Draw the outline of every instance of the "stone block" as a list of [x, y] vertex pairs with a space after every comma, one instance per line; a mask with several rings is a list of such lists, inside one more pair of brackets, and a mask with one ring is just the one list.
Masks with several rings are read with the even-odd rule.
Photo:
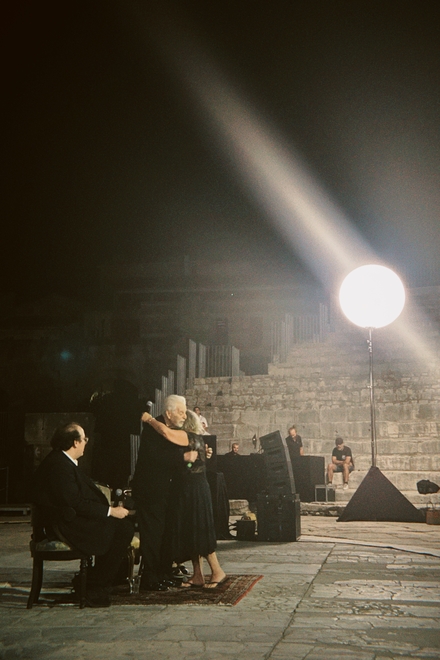
[[389, 437], [398, 437], [399, 435], [399, 427], [398, 423], [392, 422], [388, 422], [390, 423], [383, 424], [383, 428], [387, 429], [386, 430], [385, 435]]
[[296, 426], [300, 435], [305, 438], [320, 438], [321, 435], [320, 426], [318, 423], [314, 424], [298, 422]]
[[243, 451], [240, 453], [245, 453], [244, 448], [243, 441], [249, 441], [249, 453], [252, 448], [252, 444], [251, 439], [254, 434], [258, 434], [258, 427], [246, 425], [247, 424], [238, 424], [234, 426], [234, 439], [239, 440], [242, 445]]
[[402, 454], [413, 455], [417, 453], [417, 441], [409, 439], [401, 438], [393, 440], [386, 439], [379, 435], [377, 437], [378, 452], [383, 455], [386, 454]]
[[360, 421], [362, 422], [370, 420], [370, 406], [357, 406], [353, 405], [348, 408], [347, 415], [347, 421]]
[[343, 432], [339, 430], [345, 428], [344, 424], [339, 424], [327, 422], [322, 422], [320, 425], [320, 436], [324, 439], [331, 441], [333, 447], [334, 445], [334, 439], [339, 435], [343, 436]]
[[356, 468], [355, 472], [358, 471], [364, 471], [365, 474], [370, 467], [372, 463], [372, 457], [371, 450], [369, 454], [363, 455], [354, 454], [354, 459]]
[[434, 439], [419, 439], [417, 446], [417, 451], [423, 455], [427, 454], [434, 455], [440, 455], [440, 440], [438, 437]]
[[347, 408], [343, 408], [337, 407], [326, 408], [322, 407], [320, 411], [320, 416], [323, 423], [330, 422], [334, 423], [345, 422], [347, 419]]
[[382, 470], [411, 470], [411, 457], [404, 455], [383, 455], [378, 452], [377, 457], [377, 466]]
[[231, 424], [222, 424], [220, 425], [213, 423], [209, 429], [213, 435], [216, 435], [218, 439], [228, 437], [233, 437], [234, 430], [234, 426]]
[[434, 413], [433, 406], [429, 404], [421, 404], [420, 406], [419, 404], [419, 409], [417, 415], [418, 418], [423, 419], [429, 420], [433, 418], [434, 417]]
[[405, 469], [416, 471], [420, 470], [427, 471], [436, 470], [436, 462], [438, 468], [438, 461], [434, 461], [434, 456], [427, 454], [428, 455], [419, 455], [408, 457], [409, 467]]
[[405, 437], [414, 437], [414, 438], [422, 436], [426, 436], [427, 427], [425, 423], [421, 422], [408, 422], [404, 423], [399, 423], [399, 434]]
[[348, 437], [358, 440], [359, 439], [364, 438], [370, 434], [370, 424], [366, 422], [356, 422], [352, 423], [348, 422], [349, 426]]

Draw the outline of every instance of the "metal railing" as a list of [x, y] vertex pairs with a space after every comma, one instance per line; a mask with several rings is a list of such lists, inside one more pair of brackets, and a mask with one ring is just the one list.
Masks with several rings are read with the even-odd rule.
[[176, 374], [170, 369], [167, 376], [162, 376], [161, 388], [155, 390], [155, 399], [151, 408], [151, 415], [156, 416], [162, 412], [164, 399], [171, 394], [176, 393], [184, 396], [187, 387], [192, 388], [195, 378], [217, 377], [240, 377], [240, 350], [232, 346], [206, 346], [189, 339], [188, 350], [188, 358], [177, 354]]
[[286, 314], [284, 320], [273, 322], [271, 328], [271, 350], [272, 362], [285, 362], [293, 345], [304, 343], [319, 343], [325, 341], [330, 329], [328, 306], [320, 303], [318, 315], [292, 315]]

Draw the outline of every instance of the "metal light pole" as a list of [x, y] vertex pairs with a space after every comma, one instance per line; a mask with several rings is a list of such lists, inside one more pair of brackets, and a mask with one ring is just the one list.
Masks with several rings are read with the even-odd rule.
[[405, 300], [405, 293], [403, 285], [399, 277], [391, 270], [383, 266], [375, 265], [366, 265], [353, 270], [344, 280], [341, 286], [339, 297], [342, 310], [349, 320], [360, 327], [367, 328], [369, 335], [367, 340], [369, 355], [370, 422], [371, 440], [372, 467], [376, 467], [377, 459], [376, 419], [375, 408], [373, 366], [373, 329], [387, 326], [399, 316], [404, 306]]
[[371, 437], [371, 444], [372, 466], [376, 467], [377, 444], [376, 433], [374, 391], [373, 364], [373, 328], [368, 328], [369, 333], [369, 337], [367, 341], [369, 353], [369, 378], [370, 400], [370, 415]]

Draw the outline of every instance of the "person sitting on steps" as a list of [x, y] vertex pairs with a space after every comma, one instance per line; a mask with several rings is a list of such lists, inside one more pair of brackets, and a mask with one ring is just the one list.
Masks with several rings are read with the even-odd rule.
[[333, 476], [335, 472], [343, 472], [343, 487], [344, 491], [348, 489], [349, 474], [354, 470], [354, 463], [351, 449], [344, 444], [344, 440], [340, 437], [335, 438], [335, 446], [332, 452], [332, 462], [329, 464], [327, 469], [328, 483], [331, 484], [333, 480]]

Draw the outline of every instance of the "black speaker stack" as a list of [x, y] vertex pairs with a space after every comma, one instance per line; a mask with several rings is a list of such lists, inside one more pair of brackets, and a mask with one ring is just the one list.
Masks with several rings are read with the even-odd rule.
[[271, 541], [288, 542], [297, 541], [301, 534], [300, 505], [299, 495], [286, 495], [272, 496], [262, 493], [258, 495], [257, 503], [258, 541]]
[[300, 507], [299, 495], [295, 493], [295, 484], [290, 457], [286, 443], [279, 431], [260, 437], [260, 442], [264, 458], [266, 473], [266, 491], [257, 495], [257, 518], [258, 540], [265, 541], [281, 541], [286, 542], [297, 541], [301, 534]]

